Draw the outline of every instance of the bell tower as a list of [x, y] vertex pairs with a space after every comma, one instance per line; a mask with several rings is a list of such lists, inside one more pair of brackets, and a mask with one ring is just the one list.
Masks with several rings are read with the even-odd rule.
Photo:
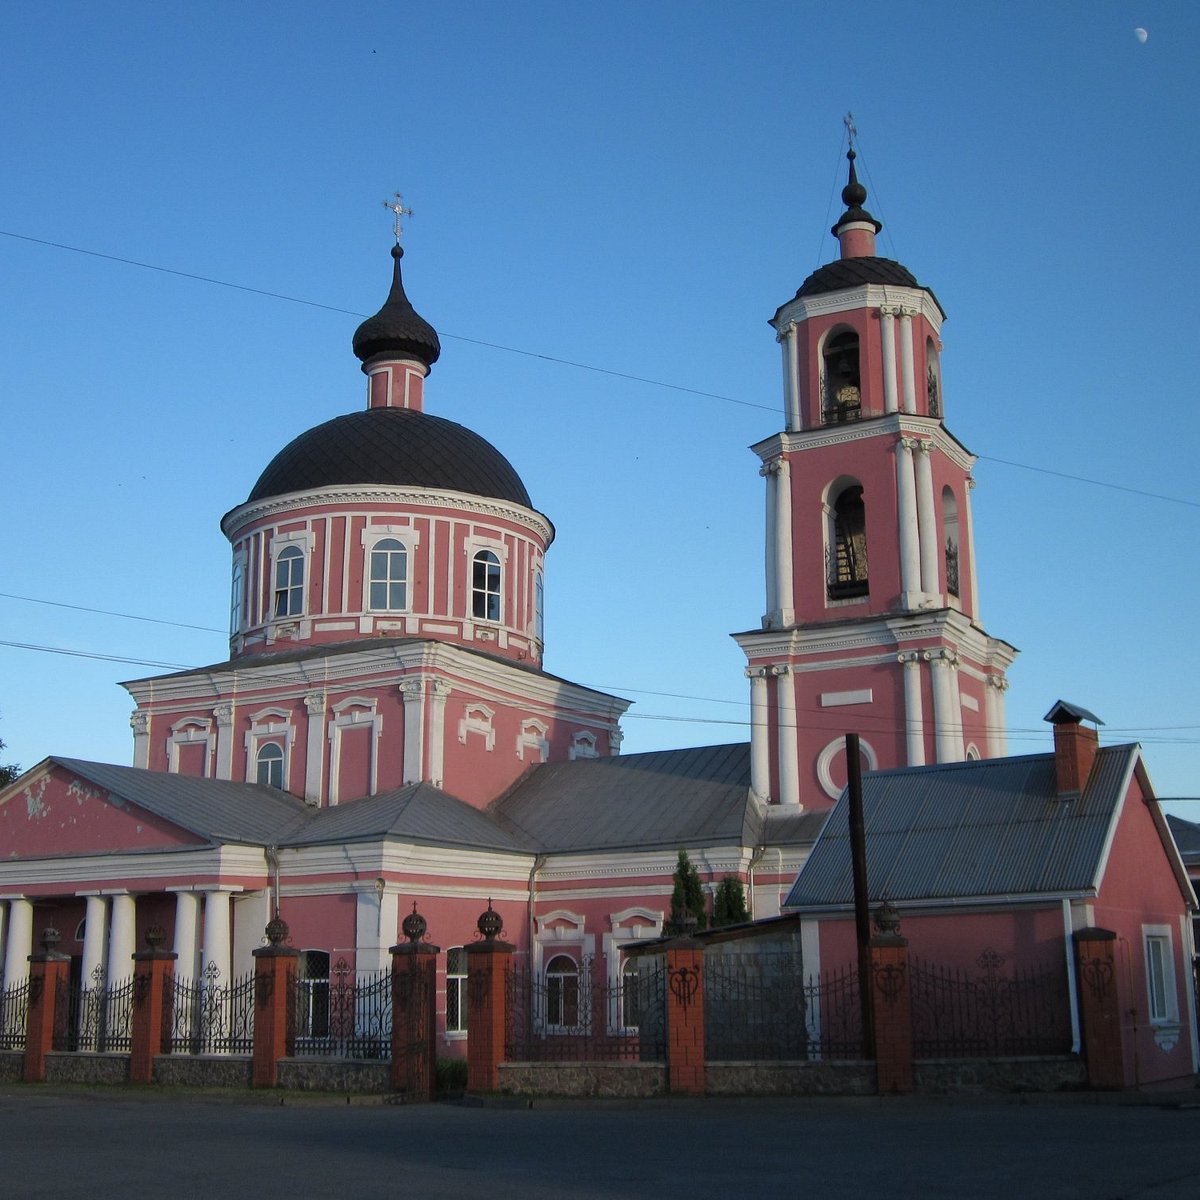
[[864, 207], [868, 194], [857, 177], [851, 144], [843, 214], [832, 228], [841, 256], [816, 270], [770, 320], [782, 350], [784, 430], [754, 445], [766, 484], [766, 603], [760, 629], [733, 635], [747, 656], [751, 691], [753, 788], [763, 799], [818, 809], [831, 804], [846, 782], [843, 735], [858, 731], [868, 767], [880, 769], [1005, 754], [1004, 694], [1015, 648], [987, 634], [981, 624], [971, 521], [972, 454], [948, 431], [941, 370], [943, 311], [934, 294], [898, 262], [875, 255], [880, 224]]

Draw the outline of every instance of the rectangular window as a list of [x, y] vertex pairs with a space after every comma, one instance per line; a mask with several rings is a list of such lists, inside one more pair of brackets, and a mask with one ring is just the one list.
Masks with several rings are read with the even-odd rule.
[[1153, 1023], [1171, 1022], [1178, 1019], [1175, 1009], [1175, 992], [1170, 933], [1156, 932], [1145, 933], [1145, 951], [1148, 991], [1149, 1015]]
[[459, 1033], [466, 1032], [467, 1026], [466, 988], [467, 979], [465, 950], [461, 947], [452, 947], [447, 952], [446, 995], [446, 1033]]

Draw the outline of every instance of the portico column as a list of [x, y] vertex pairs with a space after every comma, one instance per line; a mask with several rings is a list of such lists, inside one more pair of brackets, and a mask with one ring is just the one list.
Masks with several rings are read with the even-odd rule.
[[960, 761], [962, 757], [961, 714], [954, 711], [957, 690], [950, 675], [956, 663], [954, 653], [943, 648], [924, 652], [924, 657], [931, 665], [931, 671], [935, 732], [936, 759], [937, 763]]
[[903, 404], [903, 412], [911, 414], [916, 414], [916, 390], [915, 386], [912, 311], [901, 309], [899, 330]]
[[149, 711], [137, 710], [130, 716], [130, 725], [133, 732], [134, 746], [133, 767], [145, 769], [149, 767], [150, 752], [151, 718]]
[[404, 730], [403, 783], [419, 782], [423, 779], [424, 747], [424, 680], [417, 676], [404, 680], [399, 686], [404, 706]]
[[234, 718], [234, 706], [230, 703], [222, 703], [215, 706], [213, 710], [216, 726], [217, 745], [216, 752], [216, 778], [226, 780], [232, 779], [233, 749], [234, 732], [233, 728]]
[[915, 472], [912, 457], [912, 439], [901, 438], [896, 442], [898, 534], [899, 541], [902, 606], [906, 608], [916, 608], [919, 599], [920, 567], [919, 536], [916, 500]]
[[386, 969], [391, 963], [389, 949], [398, 934], [398, 893], [394, 890], [388, 891], [384, 879], [380, 878], [369, 885], [361, 886], [356, 890], [356, 972], [358, 976]]
[[894, 413], [898, 411], [896, 349], [895, 324], [895, 308], [880, 308], [883, 362], [884, 404], [885, 412]]
[[906, 734], [906, 760], [908, 766], [925, 765], [925, 749], [923, 707], [921, 680], [921, 653], [917, 651], [905, 651], [897, 655], [897, 661], [903, 664], [903, 679]]
[[304, 800], [310, 804], [319, 806], [323, 790], [325, 733], [327, 702], [326, 693], [314, 692], [305, 695], [304, 700], [308, 723], [307, 732]]
[[1005, 693], [1010, 685], [1004, 676], [991, 675], [986, 678], [985, 693], [985, 718], [987, 725], [988, 751], [989, 757], [1003, 757], [1007, 755]]
[[778, 611], [778, 569], [776, 561], [777, 538], [775, 529], [776, 523], [776, 504], [775, 493], [778, 468], [777, 462], [765, 463], [758, 472], [766, 480], [765, 497], [765, 545], [764, 549], [765, 575], [765, 627], [771, 627], [775, 621], [775, 615]]
[[200, 899], [197, 893], [189, 891], [177, 891], [176, 896], [176, 907], [173, 949], [177, 956], [176, 969], [181, 978], [193, 981], [197, 978], [199, 970], [198, 956], [199, 944], [198, 940]]
[[763, 668], [747, 668], [746, 673], [751, 685], [751, 790], [763, 801], [768, 801], [770, 790], [770, 777], [767, 670]]
[[776, 678], [779, 773], [779, 803], [783, 805], [798, 805], [800, 801], [800, 792], [798, 758], [798, 735], [794, 686], [794, 678], [788, 666], [781, 663], [770, 668]]
[[4, 987], [11, 987], [29, 976], [28, 956], [33, 953], [33, 903], [24, 897], [10, 897], [8, 901], [8, 916], [4, 963]]
[[[434, 787], [442, 787], [444, 778], [445, 723], [445, 710], [451, 686], [447, 680], [435, 678], [430, 681], [429, 778]], [[388, 964], [381, 960], [381, 967]]]
[[113, 895], [107, 966], [107, 981], [111, 985], [126, 979], [133, 974], [132, 956], [136, 949], [136, 898], [127, 892]]
[[216, 967], [217, 977], [224, 985], [230, 983], [231, 959], [230, 916], [230, 894], [225, 891], [214, 890], [204, 892], [204, 935], [201, 972], [202, 976], [212, 967]]
[[781, 622], [785, 627], [794, 622], [792, 539], [790, 468], [786, 459], [782, 458], [778, 460], [778, 471], [775, 477], [775, 491], [777, 511], [775, 525], [778, 605]]
[[790, 321], [780, 336], [783, 346], [785, 413], [786, 429], [790, 431], [801, 429], [800, 395], [798, 353], [798, 336], [796, 323]]
[[86, 895], [84, 942], [81, 971], [84, 988], [93, 988], [97, 981], [97, 970], [102, 974], [105, 968], [108, 918], [108, 897], [96, 894]]
[[938, 576], [939, 550], [930, 445], [927, 440], [921, 439], [915, 442], [915, 477], [918, 519], [921, 590], [928, 596], [937, 596], [940, 592]]

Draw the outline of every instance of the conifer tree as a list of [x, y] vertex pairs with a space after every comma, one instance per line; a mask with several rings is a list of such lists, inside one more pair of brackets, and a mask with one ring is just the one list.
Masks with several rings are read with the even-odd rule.
[[695, 930], [704, 929], [708, 922], [703, 888], [699, 876], [686, 851], [681, 848], [673, 878], [673, 889], [669, 919], [670, 930], [675, 933], [682, 933], [686, 927], [683, 920], [690, 914], [696, 921]]
[[733, 875], [725, 875], [718, 887], [714, 897], [713, 918], [713, 926], [716, 927], [746, 922], [750, 920], [743, 883]]

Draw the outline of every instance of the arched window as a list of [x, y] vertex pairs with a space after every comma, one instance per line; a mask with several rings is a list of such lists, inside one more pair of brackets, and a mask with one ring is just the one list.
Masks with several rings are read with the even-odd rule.
[[472, 591], [472, 611], [476, 619], [498, 622], [501, 618], [501, 564], [496, 554], [489, 550], [483, 550], [476, 553], [473, 560]]
[[940, 365], [936, 347], [932, 339], [927, 339], [926, 346], [927, 380], [927, 412], [930, 417], [940, 418], [941, 414], [940, 385]]
[[304, 554], [300, 548], [294, 545], [287, 547], [280, 553], [275, 562], [274, 615], [278, 617], [298, 616], [303, 612], [304, 592]]
[[375, 543], [370, 552], [369, 595], [369, 605], [372, 610], [401, 611], [407, 607], [406, 589], [407, 579], [407, 550], [401, 542], [393, 538], [385, 538]]
[[869, 593], [863, 488], [856, 484], [844, 488], [836, 498], [832, 510], [831, 537], [828, 549], [827, 591], [829, 599], [842, 599], [865, 596]]
[[824, 392], [822, 420], [826, 425], [858, 420], [861, 416], [861, 386], [859, 362], [859, 338], [855, 332], [847, 330], [830, 337], [824, 346], [823, 357]]
[[279, 789], [283, 789], [283, 775], [284, 753], [282, 747], [276, 743], [268, 742], [259, 747], [256, 762], [256, 783]]
[[546, 1024], [547, 1028], [568, 1029], [576, 1027], [579, 1022], [579, 974], [577, 965], [568, 955], [557, 955], [550, 960], [546, 970]]
[[945, 565], [946, 587], [948, 594], [956, 597], [960, 596], [959, 525], [957, 503], [952, 490], [947, 486], [942, 492], [943, 524], [945, 543]]
[[466, 1000], [467, 966], [465, 950], [462, 946], [450, 948], [447, 952], [446, 983], [446, 1033], [462, 1033], [467, 1031], [467, 1005]]
[[244, 595], [244, 569], [242, 563], [239, 559], [234, 565], [231, 586], [230, 621], [230, 635], [235, 635], [241, 630], [243, 617]]
[[540, 570], [535, 572], [534, 581], [534, 637], [540, 643], [544, 642], [544, 576]]

